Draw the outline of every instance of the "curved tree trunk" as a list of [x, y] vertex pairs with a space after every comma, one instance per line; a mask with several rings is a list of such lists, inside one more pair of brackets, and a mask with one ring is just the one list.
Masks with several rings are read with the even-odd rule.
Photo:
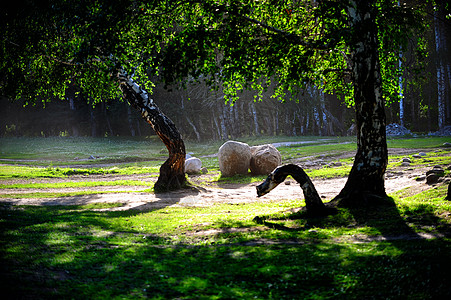
[[345, 186], [335, 200], [341, 205], [362, 205], [369, 201], [378, 200], [386, 197], [384, 182], [384, 176], [388, 161], [388, 155], [385, 130], [386, 122], [381, 85], [381, 77], [378, 52], [378, 45], [377, 28], [370, 1], [366, 1], [349, 8], [348, 15], [356, 31], [355, 36], [359, 37], [352, 52], [352, 61], [354, 92], [356, 116], [357, 144], [358, 148], [352, 168]]
[[300, 185], [303, 191], [306, 205], [307, 213], [314, 215], [327, 215], [330, 211], [324, 204], [321, 199], [312, 182], [308, 176], [302, 168], [296, 165], [292, 164], [287, 165], [279, 166], [270, 174], [268, 176], [265, 181], [256, 187], [258, 197], [262, 196], [268, 193], [278, 185], [284, 181], [288, 175], [291, 175]]
[[186, 182], [184, 167], [185, 159], [186, 155], [185, 146], [181, 136], [175, 125], [158, 107], [148, 95], [146, 91], [142, 90], [132, 79], [119, 75], [120, 83], [120, 87], [124, 98], [129, 102], [131, 106], [140, 111], [143, 118], [151, 126], [167, 148], [169, 152], [169, 157], [160, 168], [160, 175], [154, 187], [155, 191], [166, 191], [181, 188]]

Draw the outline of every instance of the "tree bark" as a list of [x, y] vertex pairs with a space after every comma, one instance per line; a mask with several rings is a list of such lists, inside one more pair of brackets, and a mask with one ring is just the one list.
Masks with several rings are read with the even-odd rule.
[[184, 166], [186, 155], [185, 146], [180, 133], [173, 122], [163, 113], [148, 95], [147, 92], [140, 88], [132, 79], [119, 75], [120, 83], [120, 87], [124, 98], [129, 102], [131, 106], [140, 111], [143, 118], [151, 126], [167, 148], [169, 153], [169, 157], [160, 168], [160, 175], [154, 187], [155, 192], [162, 192], [180, 188], [184, 186], [186, 182], [184, 170]]
[[378, 35], [372, 8], [372, 1], [361, 1], [357, 5], [353, 0], [354, 6], [349, 8], [348, 14], [351, 24], [355, 31], [354, 35], [356, 38], [355, 47], [351, 49], [355, 105], [357, 137], [357, 151], [354, 162], [345, 186], [335, 200], [339, 205], [352, 206], [360, 206], [372, 202], [379, 203], [381, 199], [386, 199], [384, 176], [388, 161], [388, 155], [385, 130], [386, 122], [384, 107], [384, 102], [381, 91], [381, 77], [378, 52]]

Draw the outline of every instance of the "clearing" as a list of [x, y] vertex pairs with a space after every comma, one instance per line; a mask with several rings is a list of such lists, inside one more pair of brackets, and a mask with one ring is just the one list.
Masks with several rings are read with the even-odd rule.
[[[150, 184], [156, 181], [158, 173], [122, 175], [111, 174], [95, 175], [75, 175], [67, 178], [15, 179], [2, 180], [4, 188], [0, 190], [0, 202], [16, 205], [82, 205], [94, 203], [121, 203], [119, 207], [105, 208], [105, 210], [127, 210], [131, 209], [150, 210], [171, 206], [206, 206], [216, 203], [228, 203], [232, 204], [303, 198], [302, 190], [291, 177], [269, 194], [260, 198], [256, 196], [255, 186], [259, 184], [261, 180], [248, 183], [234, 183], [218, 181], [218, 171], [205, 174], [188, 176], [192, 187], [177, 191], [157, 194], [147, 192], [143, 186], [130, 185], [79, 187], [64, 187], [66, 182], [92, 182], [137, 181], [146, 182]], [[427, 185], [424, 179], [419, 181], [435, 164], [433, 160], [428, 161], [427, 157], [415, 160], [420, 164], [405, 166], [396, 163], [388, 168], [386, 175], [386, 188], [388, 195], [404, 189], [404, 194], [412, 195], [435, 187], [435, 185]], [[354, 152], [349, 151], [333, 155], [327, 155], [300, 157], [293, 159], [285, 159], [284, 162], [296, 163], [306, 169], [318, 170], [326, 168], [330, 169], [342, 167], [343, 163], [335, 163], [341, 160], [352, 159]], [[346, 181], [346, 177], [319, 178], [311, 178], [320, 196], [327, 202], [339, 193]], [[389, 148], [389, 157], [410, 157], [425, 150], [413, 149]], [[39, 183], [58, 184], [63, 187], [50, 188], [8, 188], [9, 185], [26, 184], [41, 184]], [[27, 197], [26, 194], [75, 194], [71, 196]], [[449, 162], [441, 165], [444, 169], [449, 168], [451, 161], [451, 152], [444, 152], [440, 154]], [[92, 162], [84, 168], [96, 168], [105, 167], [105, 164], [96, 164]], [[429, 148], [425, 154], [439, 152], [441, 148]], [[437, 184], [448, 184], [450, 179], [446, 178]], [[276, 146], [283, 146], [282, 142]], [[291, 147], [295, 143], [288, 143]], [[207, 155], [211, 158], [215, 155]]]

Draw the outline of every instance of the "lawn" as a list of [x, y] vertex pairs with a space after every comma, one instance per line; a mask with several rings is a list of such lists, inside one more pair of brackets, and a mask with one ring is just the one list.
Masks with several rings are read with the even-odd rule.
[[[240, 204], [224, 203], [199, 207], [172, 205], [143, 210], [114, 210], [121, 203], [94, 203], [86, 205], [54, 206], [24, 206], [0, 205], [0, 287], [8, 299], [319, 299], [447, 299], [451, 298], [451, 202], [444, 199], [447, 186], [441, 184], [413, 195], [403, 190], [390, 195], [395, 205], [368, 209], [339, 209], [338, 214], [322, 218], [312, 218], [290, 209], [305, 205], [300, 199], [270, 200]], [[156, 141], [102, 139], [91, 145], [91, 139], [55, 139], [64, 155], [53, 158], [43, 150], [32, 153], [34, 147], [52, 149], [50, 139], [0, 139], [0, 158], [7, 159], [0, 169], [0, 189], [16, 189], [20, 191], [31, 189], [95, 188], [113, 185], [149, 189], [164, 155]], [[332, 137], [326, 141], [315, 138], [304, 138], [312, 143], [280, 148], [285, 160], [295, 159], [301, 153], [306, 156], [332, 156], [356, 150], [351, 140]], [[447, 140], [442, 138], [390, 139], [389, 147], [430, 150], [429, 164], [450, 165], [449, 149], [438, 148]], [[188, 144], [187, 150], [200, 157], [218, 152], [219, 143]], [[328, 177], [339, 176], [351, 161], [344, 158], [340, 171], [330, 168], [318, 169], [323, 173], [313, 176]], [[213, 174], [211, 180], [221, 183], [226, 180], [217, 176], [217, 158], [207, 156], [204, 160]], [[79, 161], [90, 156], [99, 156], [93, 160], [103, 166], [93, 166], [93, 161], [78, 165]], [[236, 184], [252, 182], [253, 178], [238, 177], [231, 180]], [[143, 181], [123, 179], [132, 174], [143, 177]], [[268, 143], [268, 139], [252, 139], [249, 144]], [[392, 166], [396, 167], [400, 157], [390, 157]], [[96, 179], [114, 175], [114, 180]]]

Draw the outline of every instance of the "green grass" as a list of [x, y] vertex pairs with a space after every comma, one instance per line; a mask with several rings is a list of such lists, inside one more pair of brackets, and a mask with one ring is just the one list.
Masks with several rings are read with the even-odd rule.
[[46, 183], [36, 183], [14, 184], [0, 184], [0, 189], [31, 189], [29, 188], [38, 189], [61, 188], [78, 188], [89, 187], [112, 186], [153, 186], [153, 182], [148, 182], [137, 180], [115, 180], [113, 181], [90, 181], [68, 182]]
[[108, 174], [121, 175], [144, 174], [159, 173], [159, 166], [152, 167], [138, 166], [127, 166], [107, 168], [73, 168], [45, 167], [47, 168], [39, 167], [33, 167], [21, 166], [7, 165], [0, 167], [0, 179], [17, 178], [65, 178], [70, 176], [81, 175], [87, 176], [92, 175], [103, 175]]
[[389, 148], [402, 148], [423, 149], [434, 148], [438, 147], [442, 147], [445, 142], [449, 142], [450, 138], [448, 137], [428, 137], [430, 136], [423, 137], [422, 136], [415, 138], [407, 138], [389, 137], [387, 140], [387, 144]]
[[[21, 193], [14, 193], [0, 194], [0, 198], [13, 199], [35, 199], [60, 198], [67, 197], [82, 196], [102, 194], [123, 193], [127, 193], [127, 191], [77, 191], [75, 192], [43, 192]], [[140, 191], [143, 192], [153, 192], [153, 188]]]

